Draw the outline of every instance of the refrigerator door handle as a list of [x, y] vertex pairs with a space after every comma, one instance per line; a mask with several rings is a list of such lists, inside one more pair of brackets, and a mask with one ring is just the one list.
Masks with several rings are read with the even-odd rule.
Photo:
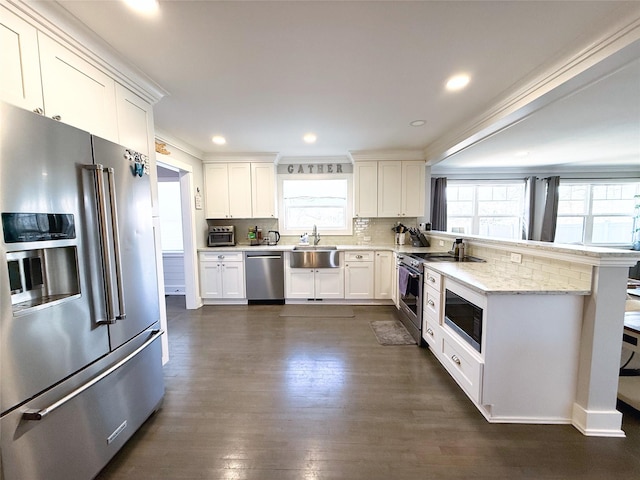
[[117, 320], [121, 320], [126, 318], [125, 304], [124, 299], [124, 289], [122, 279], [122, 266], [119, 229], [118, 223], [116, 198], [114, 168], [106, 168], [109, 186], [109, 190], [111, 211], [111, 217], [113, 240], [113, 246], [115, 259], [116, 275], [116, 283], [119, 313], [115, 318]]
[[42, 419], [91, 387], [128, 363], [158, 338], [163, 335], [164, 330], [151, 330], [152, 337], [146, 341], [139, 347], [131, 353], [115, 364], [57, 401], [45, 408], [37, 410], [33, 409], [24, 411], [22, 415], [22, 420], [33, 420], [37, 421]]
[[115, 323], [117, 319], [115, 315], [113, 301], [113, 276], [112, 267], [113, 261], [111, 249], [108, 247], [109, 241], [109, 235], [107, 225], [108, 212], [106, 203], [104, 181], [103, 176], [104, 166], [99, 163], [94, 165], [85, 165], [84, 168], [93, 172], [95, 181], [96, 195], [96, 199], [98, 218], [101, 249], [101, 259], [105, 280], [104, 284], [106, 305], [106, 319], [98, 321], [98, 323], [109, 324]]

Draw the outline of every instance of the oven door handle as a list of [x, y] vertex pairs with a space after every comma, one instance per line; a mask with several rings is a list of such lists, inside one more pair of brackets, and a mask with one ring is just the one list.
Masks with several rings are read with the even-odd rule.
[[415, 273], [415, 270], [404, 265], [400, 265], [399, 268], [401, 268], [405, 269], [408, 273], [408, 275], [415, 279], [420, 277], [420, 275], [419, 273]]

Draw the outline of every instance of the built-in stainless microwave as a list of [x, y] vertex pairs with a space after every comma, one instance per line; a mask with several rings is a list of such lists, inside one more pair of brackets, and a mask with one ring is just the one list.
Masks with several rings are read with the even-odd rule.
[[208, 239], [207, 244], [209, 247], [224, 246], [235, 246], [235, 230], [234, 226], [210, 226], [208, 230]]
[[481, 352], [483, 320], [483, 309], [457, 294], [446, 288], [445, 305], [445, 313], [444, 322], [449, 326], [465, 341], [471, 345], [476, 351]]

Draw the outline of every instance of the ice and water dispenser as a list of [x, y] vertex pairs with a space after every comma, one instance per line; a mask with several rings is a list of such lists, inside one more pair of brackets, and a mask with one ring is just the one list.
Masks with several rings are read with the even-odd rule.
[[[25, 313], [34, 308], [42, 307], [80, 294], [77, 251], [77, 246], [65, 241], [63, 246], [55, 246], [56, 241], [76, 239], [74, 216], [69, 214], [15, 213], [2, 213], [4, 239], [6, 246], [15, 245], [16, 249], [6, 253], [12, 307], [14, 315]], [[40, 246], [46, 241], [46, 248], [36, 248]]]

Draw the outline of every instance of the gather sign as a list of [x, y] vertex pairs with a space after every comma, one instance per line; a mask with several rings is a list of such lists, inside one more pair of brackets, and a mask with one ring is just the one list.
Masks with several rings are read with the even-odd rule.
[[307, 174], [311, 175], [318, 174], [337, 174], [352, 173], [352, 165], [349, 163], [310, 163], [308, 164], [284, 164], [278, 165], [278, 174]]

